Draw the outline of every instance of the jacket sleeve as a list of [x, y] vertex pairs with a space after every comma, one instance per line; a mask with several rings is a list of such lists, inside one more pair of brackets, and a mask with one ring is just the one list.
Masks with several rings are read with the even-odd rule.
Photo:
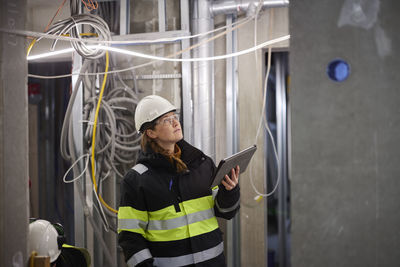
[[[214, 207], [215, 216], [229, 220], [233, 218], [239, 209], [240, 207], [240, 190], [239, 183], [236, 187], [229, 191], [225, 189], [225, 187], [221, 184], [213, 188], [212, 189], [212, 196], [213, 194], [215, 204]], [[212, 159], [210, 157], [209, 159], [211, 162], [211, 174], [215, 173], [217, 169]], [[213, 175], [210, 175], [210, 179], [209, 183], [211, 187], [213, 180]]]
[[213, 195], [215, 195], [216, 193], [214, 210], [216, 216], [219, 217], [226, 219], [232, 219], [240, 208], [240, 190], [239, 183], [235, 188], [229, 191], [225, 189], [226, 188], [222, 185], [217, 186], [219, 187], [213, 189]]
[[153, 258], [150, 251], [147, 246], [147, 242], [144, 236], [148, 221], [148, 217], [143, 194], [140, 189], [139, 178], [139, 174], [132, 170], [125, 176], [121, 186], [121, 199], [118, 211], [118, 244], [122, 247], [128, 267], [138, 266], [143, 267], [148, 267], [153, 266]]

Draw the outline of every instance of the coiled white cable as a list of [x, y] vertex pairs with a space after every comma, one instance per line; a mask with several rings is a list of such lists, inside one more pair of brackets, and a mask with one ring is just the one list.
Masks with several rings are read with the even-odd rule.
[[[87, 40], [82, 39], [80, 34], [79, 29], [81, 25], [88, 25], [92, 27], [95, 31], [95, 33], [99, 38], [98, 42], [111, 40], [111, 35], [107, 23], [100, 17], [95, 15], [89, 14], [78, 14], [57, 22], [52, 25], [47, 31], [45, 36], [51, 35], [59, 37], [55, 39], [51, 47], [51, 49], [53, 52], [58, 40], [63, 39], [62, 36], [68, 34], [74, 38], [70, 42], [73, 47], [82, 57], [90, 59], [94, 59], [102, 57], [105, 53], [104, 49], [100, 49], [96, 46], [91, 45], [91, 46], [86, 45]], [[44, 37], [44, 36], [38, 38], [37, 42]]]
[[[250, 168], [250, 179], [251, 185], [256, 194], [255, 201], [262, 197], [268, 197], [274, 194], [280, 182], [281, 176], [280, 167], [280, 163], [274, 138], [271, 132], [266, 119], [266, 114], [265, 110], [267, 97], [267, 91], [268, 79], [270, 74], [271, 64], [271, 58], [272, 54], [271, 47], [269, 47], [268, 52], [267, 71], [265, 76], [263, 94], [263, 100], [262, 109], [254, 142], [256, 143], [260, 134], [261, 129], [262, 125], [264, 126], [272, 143], [272, 145], [277, 166], [277, 178], [276, 183], [274, 187], [271, 192], [267, 193], [261, 193], [256, 187], [254, 183], [252, 172], [252, 168]], [[255, 39], [254, 37], [254, 42], [257, 43], [257, 20], [259, 9], [257, 9], [255, 24], [254, 33]], [[269, 26], [270, 32], [272, 28], [272, 14], [271, 14]], [[257, 61], [257, 55], [255, 55], [256, 63]]]

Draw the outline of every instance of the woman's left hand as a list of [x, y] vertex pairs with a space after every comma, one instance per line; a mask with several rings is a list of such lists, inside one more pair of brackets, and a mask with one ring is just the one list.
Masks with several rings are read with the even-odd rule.
[[234, 167], [231, 171], [231, 177], [230, 177], [227, 175], [225, 175], [225, 177], [222, 181], [222, 183], [227, 191], [229, 191], [236, 187], [238, 183], [239, 177], [240, 167], [238, 166], [237, 165], [235, 169]]

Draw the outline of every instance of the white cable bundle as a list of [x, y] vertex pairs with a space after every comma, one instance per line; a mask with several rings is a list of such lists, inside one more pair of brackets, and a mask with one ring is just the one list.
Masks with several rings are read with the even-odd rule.
[[[87, 45], [81, 35], [79, 30], [80, 26], [90, 26], [94, 30], [93, 34], [97, 35], [97, 38], [94, 38], [94, 40], [101, 41], [111, 41], [111, 36], [109, 28], [106, 22], [100, 17], [95, 15], [89, 14], [79, 14], [70, 17], [64, 20], [59, 21], [53, 24], [52, 27], [45, 33], [48, 34], [62, 36], [68, 35], [79, 40], [71, 41], [71, 44], [78, 53], [83, 57], [89, 59], [94, 59], [102, 57], [105, 53], [104, 49], [97, 48], [96, 46], [91, 45]], [[54, 40], [51, 47], [53, 51], [58, 40]], [[40, 37], [38, 41], [41, 39]]]

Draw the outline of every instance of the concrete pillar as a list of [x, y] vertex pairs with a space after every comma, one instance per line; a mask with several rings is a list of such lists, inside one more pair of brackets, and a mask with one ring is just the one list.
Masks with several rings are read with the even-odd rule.
[[[0, 266], [26, 266], [28, 258], [27, 251], [28, 216], [29, 212], [28, 197], [28, 113], [27, 86], [27, 69], [25, 49], [26, 39], [17, 35], [0, 33], [0, 133]], [[25, 21], [26, 0], [0, 0], [0, 11], [1, 27], [9, 29], [24, 29]]]

